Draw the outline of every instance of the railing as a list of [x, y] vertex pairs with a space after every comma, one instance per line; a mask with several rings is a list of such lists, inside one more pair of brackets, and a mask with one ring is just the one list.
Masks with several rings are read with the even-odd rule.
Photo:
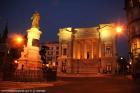
[[42, 81], [43, 79], [43, 72], [40, 70], [25, 70], [27, 71], [22, 70], [18, 70], [15, 72], [14, 79], [16, 81], [20, 81], [24, 82], [33, 81]]

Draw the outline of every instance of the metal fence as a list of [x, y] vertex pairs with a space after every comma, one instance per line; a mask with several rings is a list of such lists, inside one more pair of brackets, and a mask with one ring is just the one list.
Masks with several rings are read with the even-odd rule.
[[20, 81], [27, 82], [30, 81], [28, 82], [35, 81], [43, 81], [43, 72], [40, 70], [24, 70], [26, 71], [22, 70], [18, 70], [15, 72], [14, 79], [16, 81]]

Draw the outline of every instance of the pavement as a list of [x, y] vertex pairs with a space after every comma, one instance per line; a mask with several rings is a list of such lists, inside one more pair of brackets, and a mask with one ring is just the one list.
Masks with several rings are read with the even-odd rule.
[[62, 77], [60, 78], [64, 81], [70, 82], [65, 85], [49, 87], [45, 88], [40, 88], [42, 89], [46, 89], [47, 91], [47, 93], [140, 93], [140, 82], [134, 81], [130, 75], [126, 76], [122, 76], [118, 75], [112, 76], [106, 75], [108, 76], [88, 77]]
[[5, 81], [0, 81], [0, 90], [7, 89], [11, 90], [16, 89], [14, 90], [19, 89], [29, 89], [43, 87], [49, 87], [61, 85], [66, 83], [66, 82], [58, 80], [59, 81], [47, 82], [19, 82]]
[[[68, 74], [70, 75], [63, 74], [59, 75], [59, 76], [57, 81], [49, 82], [20, 82], [4, 81], [0, 81], [0, 93], [8, 93], [10, 92], [15, 93], [19, 92], [34, 93], [38, 93], [42, 92], [47, 93], [85, 93], [87, 88], [89, 92], [87, 93], [135, 93], [135, 92], [133, 92], [127, 91], [127, 88], [133, 89], [133, 90], [139, 86], [140, 86], [140, 84], [136, 84], [134, 83], [132, 78], [131, 75], [125, 75], [120, 76], [116, 75], [109, 75], [99, 74], [95, 75], [79, 74]], [[109, 88], [110, 90], [111, 86], [115, 91], [118, 91], [117, 88], [122, 90], [122, 92], [111, 92], [103, 88]], [[104, 89], [107, 92], [103, 92]], [[94, 90], [96, 92], [91, 92]], [[140, 93], [140, 92], [136, 92], [137, 93]], [[113, 87], [114, 85], [114, 89]]]
[[99, 74], [101, 73], [95, 74], [88, 74], [84, 73], [80, 74], [68, 74], [62, 73], [64, 74], [59, 74], [56, 76], [61, 77], [66, 77], [68, 78], [72, 77], [70, 78], [75, 77], [119, 77], [117, 78], [121, 77], [119, 78], [124, 78], [132, 80], [132, 78], [133, 80], [132, 75], [119, 75], [105, 74]]

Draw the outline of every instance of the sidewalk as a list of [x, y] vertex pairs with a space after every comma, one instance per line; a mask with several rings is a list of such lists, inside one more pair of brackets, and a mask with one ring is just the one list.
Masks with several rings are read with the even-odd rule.
[[109, 74], [105, 74], [95, 73], [97, 74], [93, 73], [89, 73], [91, 74], [87, 73], [83, 73], [77, 74], [76, 73], [72, 74], [68, 73], [64, 74], [66, 73], [62, 73], [57, 75], [59, 77], [108, 77], [113, 75]]
[[114, 77], [125, 78], [131, 80], [133, 79], [131, 75], [118, 75], [106, 74], [102, 74], [98, 73], [94, 74], [96, 73], [91, 74], [87, 73], [83, 74], [84, 73], [80, 74], [75, 74], [77, 73], [73, 74], [68, 74], [62, 73], [57, 75], [59, 76], [57, 77], [71, 77], [69, 78], [76, 77], [111, 77], [109, 78]]
[[62, 81], [58, 80], [60, 81], [48, 82], [19, 82], [5, 81], [0, 81], [0, 90], [11, 90], [24, 89], [30, 89], [39, 88], [43, 88], [44, 86], [44, 88], [53, 86], [62, 85], [66, 83], [67, 82]]

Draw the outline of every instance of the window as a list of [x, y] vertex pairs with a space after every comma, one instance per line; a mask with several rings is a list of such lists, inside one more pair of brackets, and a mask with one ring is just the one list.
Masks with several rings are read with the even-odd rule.
[[137, 47], [137, 43], [134, 43], [134, 49], [138, 48]]
[[53, 50], [53, 47], [49, 48], [52, 50]]
[[56, 51], [56, 55], [60, 54], [58, 53], [60, 52]]
[[58, 56], [56, 56], [56, 59], [58, 59]]
[[50, 61], [52, 60], [52, 57], [47, 57], [47, 60]]
[[48, 55], [53, 55], [53, 52], [52, 51], [48, 51]]
[[111, 65], [106, 65], [106, 68], [107, 72], [111, 72], [112, 70], [112, 69]]
[[49, 50], [53, 50], [53, 47], [49, 47]]
[[47, 57], [47, 60], [50, 60], [50, 57]]
[[63, 55], [66, 55], [67, 53], [67, 49], [65, 47], [63, 50]]
[[112, 55], [112, 45], [110, 43], [109, 45], [105, 45], [105, 56], [107, 57], [111, 57]]
[[56, 49], [58, 50], [59, 48], [57, 45]]

